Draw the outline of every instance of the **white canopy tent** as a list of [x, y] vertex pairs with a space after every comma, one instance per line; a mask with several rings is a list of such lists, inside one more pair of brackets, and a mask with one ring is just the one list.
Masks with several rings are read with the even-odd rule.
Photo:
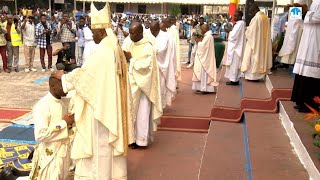
[[[154, 4], [160, 4], [164, 3], [177, 4], [183, 4], [202, 5], [228, 5], [230, 2], [230, 0], [186, 0], [180, 1], [176, 0], [74, 0], [75, 3], [74, 4], [78, 1], [83, 2], [83, 10], [85, 7], [85, 2], [100, 2], [119, 3], [135, 3]], [[294, 0], [254, 0], [257, 2], [273, 2], [273, 13], [274, 11], [276, 6], [284, 6], [288, 4], [292, 4]], [[242, 5], [244, 5], [246, 1], [247, 0], [240, 0], [239, 4]], [[73, 7], [76, 8], [76, 6]]]
[[[175, 0], [76, 0], [74, 1], [87, 2], [100, 2], [119, 3], [137, 3], [156, 4], [166, 3], [179, 4], [185, 4], [204, 5], [226, 5], [230, 3], [230, 0], [185, 0], [181, 1]], [[277, 3], [277, 5], [285, 5], [290, 4], [292, 0], [278, 0]], [[268, 2], [273, 2], [273, 0], [255, 0], [258, 1]], [[238, 4], [245, 4], [246, 0], [240, 0], [240, 3]]]

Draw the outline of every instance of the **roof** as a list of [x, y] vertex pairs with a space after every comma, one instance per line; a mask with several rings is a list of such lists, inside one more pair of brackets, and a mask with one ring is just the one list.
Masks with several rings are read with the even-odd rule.
[[[119, 3], [137, 3], [156, 4], [164, 3], [181, 4], [185, 4], [204, 5], [226, 5], [230, 3], [230, 0], [182, 0], [184, 1], [176, 0], [76, 0], [79, 1], [83, 1], [92, 2], [92, 1], [96, 2], [100, 2]], [[290, 4], [290, 0], [277, 0], [278, 3], [276, 4], [281, 5], [285, 5]], [[257, 0], [255, 1], [269, 2], [273, 2], [273, 0]], [[245, 4], [245, 1], [247, 0], [238, 0], [241, 2], [238, 4]]]

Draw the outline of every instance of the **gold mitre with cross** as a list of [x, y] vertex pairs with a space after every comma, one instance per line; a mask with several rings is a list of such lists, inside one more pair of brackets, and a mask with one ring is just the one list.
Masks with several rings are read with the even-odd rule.
[[90, 10], [91, 22], [91, 28], [94, 29], [99, 29], [112, 28], [111, 18], [110, 14], [110, 8], [109, 3], [106, 3], [105, 7], [99, 11], [98, 11], [92, 1]]

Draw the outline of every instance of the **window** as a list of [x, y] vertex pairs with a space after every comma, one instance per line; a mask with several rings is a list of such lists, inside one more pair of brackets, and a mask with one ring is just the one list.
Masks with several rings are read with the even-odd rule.
[[116, 12], [123, 13], [124, 11], [124, 4], [116, 4]]
[[143, 14], [147, 13], [146, 12], [146, 5], [138, 5], [138, 13]]

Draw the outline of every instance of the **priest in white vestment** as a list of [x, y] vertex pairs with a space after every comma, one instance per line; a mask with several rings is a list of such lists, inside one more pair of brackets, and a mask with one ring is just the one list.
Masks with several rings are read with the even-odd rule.
[[297, 55], [296, 61], [294, 65], [293, 73], [295, 74], [295, 79], [292, 94], [291, 100], [296, 102], [297, 106], [295, 108], [300, 112], [306, 112], [311, 111], [305, 106], [304, 102], [317, 109], [319, 108], [317, 104], [312, 100], [316, 96], [320, 96], [320, 0], [314, 0], [305, 16], [304, 21], [304, 27]]
[[157, 64], [154, 48], [148, 38], [143, 37], [143, 28], [140, 22], [135, 22], [130, 25], [129, 31], [131, 40], [130, 44], [126, 45], [125, 54], [128, 62], [130, 60], [129, 73], [129, 79], [133, 102], [133, 116], [135, 120], [135, 136], [136, 134], [135, 142], [130, 146], [134, 149], [139, 148], [142, 146], [147, 146], [149, 141], [152, 141], [152, 132], [157, 130], [157, 125], [159, 124], [162, 113], [161, 95], [159, 73], [159, 68]]
[[[301, 19], [290, 19], [290, 15], [289, 14], [288, 22], [285, 35], [283, 44], [279, 52], [279, 57], [281, 57], [281, 63], [292, 65], [295, 63], [298, 50], [303, 30], [303, 20]], [[298, 0], [296, 4], [302, 5], [306, 5], [306, 0]]]
[[[175, 46], [176, 64], [176, 77], [177, 81], [181, 81], [181, 68], [180, 51], [180, 41], [179, 30], [176, 25], [176, 19], [175, 17], [171, 17], [170, 20], [170, 26], [168, 28], [168, 32], [171, 33], [175, 41]], [[178, 83], [177, 84], [178, 86]]]
[[160, 25], [159, 21], [154, 21], [153, 23], [152, 21], [150, 28], [151, 32], [155, 38], [156, 54], [158, 65], [159, 66], [160, 82], [162, 103], [162, 107], [165, 108], [167, 105], [171, 107], [171, 103], [175, 96], [176, 92], [176, 84], [174, 67], [174, 63], [171, 58], [170, 56], [173, 52], [172, 51], [174, 47], [173, 48], [173, 44], [170, 43], [168, 33], [160, 30]]
[[246, 31], [246, 39], [247, 39], [246, 43], [245, 50], [241, 66], [241, 71], [244, 72], [244, 78], [248, 80], [258, 81], [264, 78], [265, 76], [270, 70], [272, 66], [272, 49], [270, 27], [269, 18], [264, 13], [260, 11], [259, 7], [255, 3], [249, 8], [249, 13], [254, 16], [251, 21]]
[[232, 30], [229, 34], [228, 40], [227, 55], [227, 59], [225, 63], [226, 68], [225, 77], [229, 79], [229, 82], [226, 82], [227, 85], [238, 85], [240, 79], [242, 75], [240, 69], [245, 46], [245, 32], [246, 24], [244, 20], [241, 19], [243, 15], [242, 11], [236, 11], [234, 15], [234, 19], [236, 23]]
[[75, 117], [76, 131], [71, 151], [71, 157], [75, 163], [75, 180], [83, 179], [104, 180], [118, 179], [117, 180], [127, 179], [127, 165], [126, 156], [128, 144], [133, 142], [134, 138], [133, 125], [130, 106], [130, 92], [128, 85], [127, 67], [125, 57], [112, 30], [112, 26], [110, 16], [110, 10], [108, 2], [102, 10], [98, 11], [92, 3], [91, 6], [91, 24], [94, 42], [98, 44], [95, 52], [88, 57], [88, 62], [81, 67], [68, 74], [64, 74], [60, 71], [53, 74], [56, 77], [61, 78], [64, 92], [75, 90], [73, 109], [72, 111]]
[[203, 37], [197, 38], [198, 43], [198, 47], [196, 52], [194, 64], [192, 82], [193, 80], [192, 86], [192, 90], [199, 92], [205, 93], [210, 92], [216, 92], [216, 89], [218, 85], [217, 79], [216, 62], [215, 56], [214, 41], [211, 30], [209, 30], [209, 25], [205, 24], [201, 26]]
[[97, 46], [93, 40], [93, 35], [91, 29], [87, 26], [83, 28], [84, 37], [85, 41], [85, 46], [83, 54], [83, 63], [85, 63], [89, 56], [95, 51]]
[[49, 82], [50, 92], [42, 98], [33, 108], [33, 118], [35, 126], [34, 134], [35, 136], [35, 140], [40, 143], [36, 148], [33, 156], [32, 165], [32, 170], [29, 176], [30, 179], [43, 180], [55, 180], [66, 179], [69, 175], [70, 171], [69, 170], [71, 161], [70, 156], [70, 147], [69, 130], [68, 125], [73, 124], [73, 119], [68, 117], [64, 117], [67, 113], [67, 107], [60, 98], [66, 95], [63, 91], [61, 81], [50, 76]]

